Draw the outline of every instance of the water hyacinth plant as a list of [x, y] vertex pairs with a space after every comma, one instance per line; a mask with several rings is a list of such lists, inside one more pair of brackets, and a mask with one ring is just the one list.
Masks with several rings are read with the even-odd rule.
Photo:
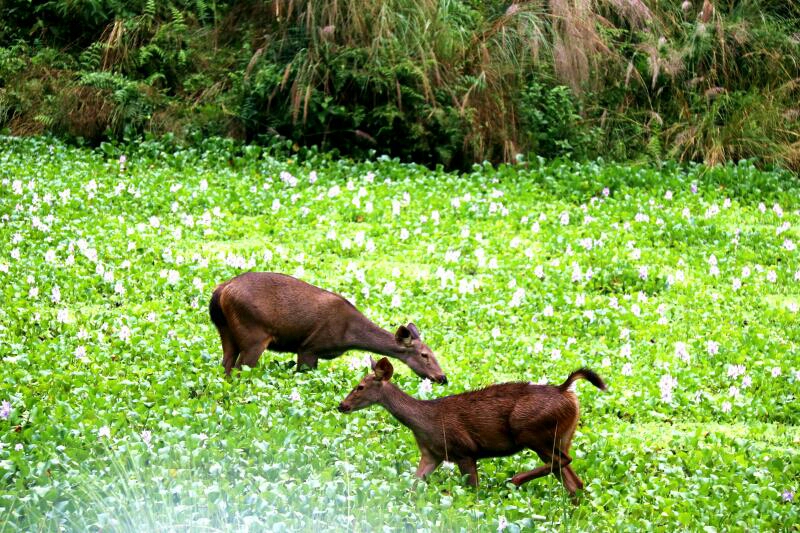
[[[550, 529], [773, 529], [800, 522], [796, 496], [800, 474], [798, 316], [800, 269], [797, 252], [800, 187], [784, 175], [759, 171], [750, 165], [653, 169], [596, 163], [517, 166], [475, 166], [463, 176], [383, 159], [360, 163], [313, 154], [294, 159], [276, 158], [263, 149], [213, 139], [197, 149], [171, 151], [156, 143], [79, 150], [48, 139], [0, 139], [0, 504], [0, 530], [303, 530], [307, 529], [517, 531], [535, 526]], [[224, 377], [217, 334], [208, 318], [207, 301], [215, 284], [247, 270], [282, 271], [343, 294], [379, 324], [404, 324], [413, 316], [451, 383], [431, 387], [398, 364], [397, 385], [429, 399], [504, 381], [560, 382], [574, 367], [595, 367], [609, 385], [608, 393], [580, 387], [582, 409], [574, 460], [587, 489], [574, 509], [553, 477], [515, 489], [508, 481], [520, 468], [537, 466], [537, 457], [500, 458], [483, 463], [481, 488], [467, 488], [455, 472], [435, 472], [430, 485], [413, 479], [417, 445], [378, 408], [347, 418], [334, 408], [365, 368], [365, 354], [357, 351], [332, 361], [321, 371], [296, 374], [286, 364], [292, 357], [267, 352], [256, 367]]]

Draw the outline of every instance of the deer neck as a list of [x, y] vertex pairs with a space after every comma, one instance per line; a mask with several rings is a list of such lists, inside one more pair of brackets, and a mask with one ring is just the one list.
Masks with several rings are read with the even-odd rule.
[[355, 327], [349, 328], [347, 335], [349, 339], [347, 343], [350, 348], [367, 351], [378, 354], [392, 357], [404, 361], [409, 357], [410, 353], [409, 348], [398, 342], [393, 334], [378, 326], [362, 316]]
[[382, 393], [379, 403], [391, 413], [397, 420], [410, 429], [416, 434], [430, 434], [434, 429], [436, 411], [432, 405], [428, 402], [414, 398], [401, 390], [391, 382], [388, 382], [383, 385]]

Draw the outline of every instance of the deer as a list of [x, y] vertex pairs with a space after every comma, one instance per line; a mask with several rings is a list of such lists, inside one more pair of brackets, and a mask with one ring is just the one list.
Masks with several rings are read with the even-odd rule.
[[394, 418], [413, 432], [421, 457], [415, 476], [426, 479], [444, 460], [457, 464], [462, 475], [468, 476], [468, 484], [478, 487], [477, 460], [513, 455], [526, 448], [534, 451], [545, 464], [513, 476], [511, 482], [517, 486], [551, 473], [560, 480], [574, 502], [576, 491], [584, 488], [584, 484], [571, 467], [572, 458], [568, 454], [579, 418], [579, 402], [571, 387], [576, 380], [585, 379], [601, 390], [606, 390], [606, 383], [594, 372], [584, 367], [571, 373], [563, 383], [557, 386], [518, 382], [495, 384], [485, 388], [430, 400], [419, 400], [407, 394], [391, 382], [393, 368], [388, 359], [383, 358], [378, 362], [371, 361], [372, 369], [337, 407], [341, 413], [351, 413], [377, 403], [384, 407]]
[[317, 369], [319, 359], [333, 359], [350, 350], [362, 350], [398, 359], [410, 367], [417, 375], [446, 385], [447, 379], [430, 348], [422, 342], [419, 330], [413, 323], [399, 326], [394, 334], [374, 324], [346, 299], [339, 295], [284, 274], [267, 272], [247, 272], [217, 286], [213, 292], [209, 305], [210, 317], [220, 336], [223, 352], [222, 366], [229, 377], [234, 367], [240, 370], [243, 364], [254, 368], [264, 350], [297, 354], [297, 369]]

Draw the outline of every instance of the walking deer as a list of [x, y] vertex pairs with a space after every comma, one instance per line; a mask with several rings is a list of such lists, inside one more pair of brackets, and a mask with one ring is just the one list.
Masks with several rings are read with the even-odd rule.
[[343, 297], [284, 274], [251, 272], [237, 276], [215, 288], [209, 306], [210, 316], [220, 335], [223, 351], [223, 364], [226, 374], [243, 365], [255, 366], [264, 350], [296, 353], [298, 369], [304, 366], [316, 369], [319, 359], [334, 359], [349, 350], [357, 349], [394, 357], [404, 362], [418, 375], [440, 383], [447, 383], [446, 377], [429, 347], [421, 341], [419, 330], [413, 323], [401, 327], [393, 334], [381, 328], [369, 320]]
[[579, 402], [570, 387], [577, 379], [586, 379], [603, 391], [607, 386], [595, 372], [585, 368], [572, 372], [563, 384], [556, 386], [519, 382], [493, 385], [482, 389], [426, 401], [415, 399], [390, 382], [394, 370], [387, 358], [383, 358], [376, 365], [373, 361], [373, 369], [338, 406], [340, 412], [349, 413], [377, 403], [387, 409], [398, 421], [412, 430], [421, 454], [416, 476], [423, 478], [435, 470], [442, 461], [455, 462], [463, 475], [468, 475], [470, 485], [478, 486], [477, 459], [512, 455], [526, 448], [533, 450], [545, 465], [514, 475], [511, 481], [518, 486], [526, 482], [552, 473], [560, 480], [571, 496], [584, 486], [570, 465], [572, 458], [568, 455], [579, 414]]

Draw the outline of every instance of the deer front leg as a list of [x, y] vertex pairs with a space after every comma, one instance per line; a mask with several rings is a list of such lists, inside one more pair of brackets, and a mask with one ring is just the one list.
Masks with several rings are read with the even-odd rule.
[[305, 368], [310, 369], [316, 369], [318, 365], [318, 357], [314, 355], [308, 354], [297, 354], [297, 367], [296, 369], [298, 372], [304, 370]]
[[425, 478], [437, 468], [441, 462], [427, 455], [423, 454], [420, 461], [419, 465], [415, 473], [415, 476], [421, 479]]
[[477, 487], [479, 483], [478, 484], [477, 464], [475, 459], [471, 458], [467, 458], [461, 460], [457, 463], [459, 467], [461, 474], [469, 476], [468, 481], [469, 484], [474, 487]]

